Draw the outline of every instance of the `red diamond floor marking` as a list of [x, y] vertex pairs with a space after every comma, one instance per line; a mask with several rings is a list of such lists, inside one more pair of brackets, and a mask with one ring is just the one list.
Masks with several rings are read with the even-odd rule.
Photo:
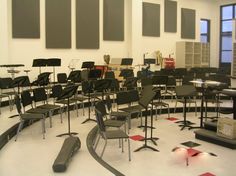
[[180, 119], [173, 117], [169, 117], [171, 118], [166, 118], [167, 120], [174, 121], [178, 120]]
[[130, 140], [131, 139], [135, 141], [139, 141], [144, 139], [144, 137], [140, 135], [133, 135], [135, 136], [130, 136]]
[[200, 175], [198, 176], [217, 176], [213, 174], [212, 174], [208, 172]]

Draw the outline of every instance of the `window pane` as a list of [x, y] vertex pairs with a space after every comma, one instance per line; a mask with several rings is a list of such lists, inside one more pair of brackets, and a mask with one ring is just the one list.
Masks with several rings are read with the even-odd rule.
[[232, 36], [222, 36], [222, 50], [232, 50]]
[[232, 32], [232, 20], [228, 21], [223, 21], [222, 24], [222, 32]]
[[203, 43], [207, 43], [208, 41], [207, 40], [207, 36], [205, 35], [201, 35], [201, 42]]
[[234, 12], [235, 10], [234, 14], [236, 19], [236, 5], [234, 6]]
[[208, 24], [206, 20], [202, 20], [200, 21], [201, 27], [201, 33], [207, 33], [208, 29], [207, 30], [208, 25], [206, 24]]
[[221, 62], [224, 63], [231, 63], [232, 59], [232, 51], [222, 51], [221, 56]]
[[232, 19], [233, 17], [233, 6], [224, 6], [226, 7], [222, 7], [222, 19]]

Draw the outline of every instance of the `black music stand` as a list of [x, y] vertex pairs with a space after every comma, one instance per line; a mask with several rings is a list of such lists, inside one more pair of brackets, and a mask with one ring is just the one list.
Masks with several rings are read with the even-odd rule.
[[33, 62], [32, 67], [39, 67], [39, 74], [41, 74], [41, 67], [45, 67], [47, 64], [47, 59], [40, 58], [38, 59], [34, 59]]
[[93, 68], [95, 63], [96, 62], [90, 61], [86, 61], [88, 62], [83, 62], [82, 65], [81, 69], [82, 68], [89, 69], [89, 70]]
[[52, 66], [53, 68], [53, 81], [55, 84], [55, 69], [56, 65], [57, 67], [61, 66], [61, 59], [59, 58], [50, 58], [48, 59], [47, 60], [47, 66]]
[[156, 64], [156, 59], [154, 58], [145, 58], [144, 61], [144, 65], [149, 65], [150, 67], [150, 64]]
[[[152, 131], [151, 134], [151, 138], [148, 138], [147, 135], [147, 118], [148, 104], [152, 101], [156, 94], [157, 93], [153, 90], [152, 86], [148, 86], [146, 89], [145, 91], [144, 89], [143, 95], [140, 99], [139, 104], [143, 107], [144, 107], [146, 112], [145, 113], [145, 134], [144, 143], [145, 141], [144, 145], [135, 150], [134, 152], [137, 152], [143, 149], [148, 148], [154, 151], [158, 152], [160, 151], [152, 147], [147, 144], [147, 141], [150, 140], [155, 144], [155, 138], [152, 137]], [[151, 118], [153, 118], [152, 116]], [[156, 139], [158, 139], [157, 137]], [[153, 121], [152, 122], [153, 124]]]
[[82, 92], [86, 95], [87, 93], [88, 97], [88, 118], [83, 121], [82, 124], [87, 123], [85, 122], [91, 121], [96, 122], [96, 121], [95, 119], [91, 119], [90, 116], [91, 108], [90, 110], [91, 102], [91, 92], [92, 94], [94, 89], [94, 85], [93, 81], [89, 80], [90, 81], [83, 81], [82, 84]]
[[65, 135], [69, 135], [70, 136], [79, 134], [75, 132], [71, 132], [70, 129], [70, 112], [69, 107], [70, 97], [74, 96], [77, 91], [78, 87], [77, 85], [72, 85], [74, 86], [69, 86], [63, 89], [63, 90], [59, 98], [57, 99], [59, 100], [63, 99], [67, 99], [68, 113], [68, 132], [66, 133], [62, 133], [64, 134], [57, 135], [57, 137], [61, 137]]
[[121, 63], [121, 65], [123, 65], [127, 66], [132, 65], [133, 61], [133, 58], [122, 58]]
[[123, 71], [122, 69], [119, 75], [119, 76], [124, 78], [125, 79], [129, 77], [134, 77], [134, 74], [132, 69], [123, 69]]
[[[184, 110], [184, 116], [183, 125], [178, 125], [181, 127], [181, 131], [182, 130], [187, 127], [188, 128], [190, 128], [188, 129], [194, 128], [190, 125], [195, 124], [191, 122], [186, 120], [186, 111], [187, 97], [195, 95], [196, 93], [195, 87], [192, 85], [184, 85], [180, 86], [177, 86], [175, 90], [176, 90], [176, 96], [179, 97], [183, 97], [184, 99], [184, 104], [183, 102]], [[176, 123], [178, 123], [177, 121]]]

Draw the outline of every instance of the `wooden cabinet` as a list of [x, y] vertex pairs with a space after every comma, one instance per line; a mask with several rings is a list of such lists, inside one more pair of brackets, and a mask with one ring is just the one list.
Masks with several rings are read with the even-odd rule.
[[210, 59], [210, 47], [209, 43], [191, 42], [182, 41], [176, 43], [176, 68], [184, 67], [188, 68], [195, 67], [209, 67]]

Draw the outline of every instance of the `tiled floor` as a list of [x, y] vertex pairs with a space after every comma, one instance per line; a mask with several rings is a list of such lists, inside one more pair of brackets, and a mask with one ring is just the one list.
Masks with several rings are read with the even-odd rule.
[[[122, 154], [121, 150], [118, 146], [118, 141], [109, 141], [103, 157], [104, 160], [125, 175], [130, 176], [156, 175], [161, 176], [197, 176], [207, 172], [211, 173], [218, 176], [235, 176], [235, 165], [236, 151], [195, 139], [193, 130], [189, 131], [188, 129], [181, 131], [177, 124], [172, 121], [166, 120], [167, 115], [161, 115], [156, 122], [154, 119], [154, 126], [157, 128], [153, 131], [154, 137], [160, 138], [157, 142], [158, 145], [156, 146], [149, 142], [147, 144], [161, 151], [155, 152], [148, 149], [137, 152], [132, 152], [143, 144], [143, 142], [131, 140], [132, 162], [128, 162], [127, 142], [124, 142], [125, 150]], [[76, 117], [76, 111], [71, 112], [71, 130], [77, 132], [82, 144], [81, 149], [74, 156], [66, 172], [61, 174], [54, 173], [52, 169], [52, 165], [60, 149], [65, 137], [57, 138], [56, 135], [67, 131], [67, 119], [65, 115], [63, 124], [61, 124], [59, 115], [53, 116], [53, 127], [49, 129], [49, 119], [46, 120], [46, 139], [42, 140], [41, 127], [41, 123], [36, 123], [22, 131], [19, 136], [16, 143], [13, 138], [0, 152], [0, 176], [48, 176], [55, 175], [78, 176], [104, 176], [113, 174], [101, 166], [89, 153], [86, 146], [86, 138], [89, 131], [95, 126], [95, 122], [89, 122], [85, 124], [80, 124], [87, 116], [82, 116], [82, 110], [80, 110], [80, 116]], [[185, 147], [180, 144], [187, 141], [191, 141], [202, 144], [194, 149], [204, 152], [212, 152], [218, 156], [214, 157], [207, 154], [201, 154], [195, 157], [189, 157], [189, 166], [186, 166], [186, 150], [178, 150], [172, 153], [172, 149], [176, 147]], [[0, 134], [12, 124], [18, 122], [19, 118], [9, 119], [7, 118], [10, 114], [8, 109], [3, 108], [0, 118]], [[140, 135], [144, 136], [143, 130], [136, 127], [140, 124], [139, 119], [132, 119], [132, 128], [129, 135]], [[199, 124], [199, 119], [192, 113], [187, 113], [187, 119]], [[98, 146], [97, 151], [99, 155], [105, 141], [101, 140]], [[182, 114], [171, 114], [171, 116], [182, 120]], [[228, 101], [223, 103], [226, 105], [231, 104], [231, 101]], [[149, 129], [148, 134], [151, 134]]]

